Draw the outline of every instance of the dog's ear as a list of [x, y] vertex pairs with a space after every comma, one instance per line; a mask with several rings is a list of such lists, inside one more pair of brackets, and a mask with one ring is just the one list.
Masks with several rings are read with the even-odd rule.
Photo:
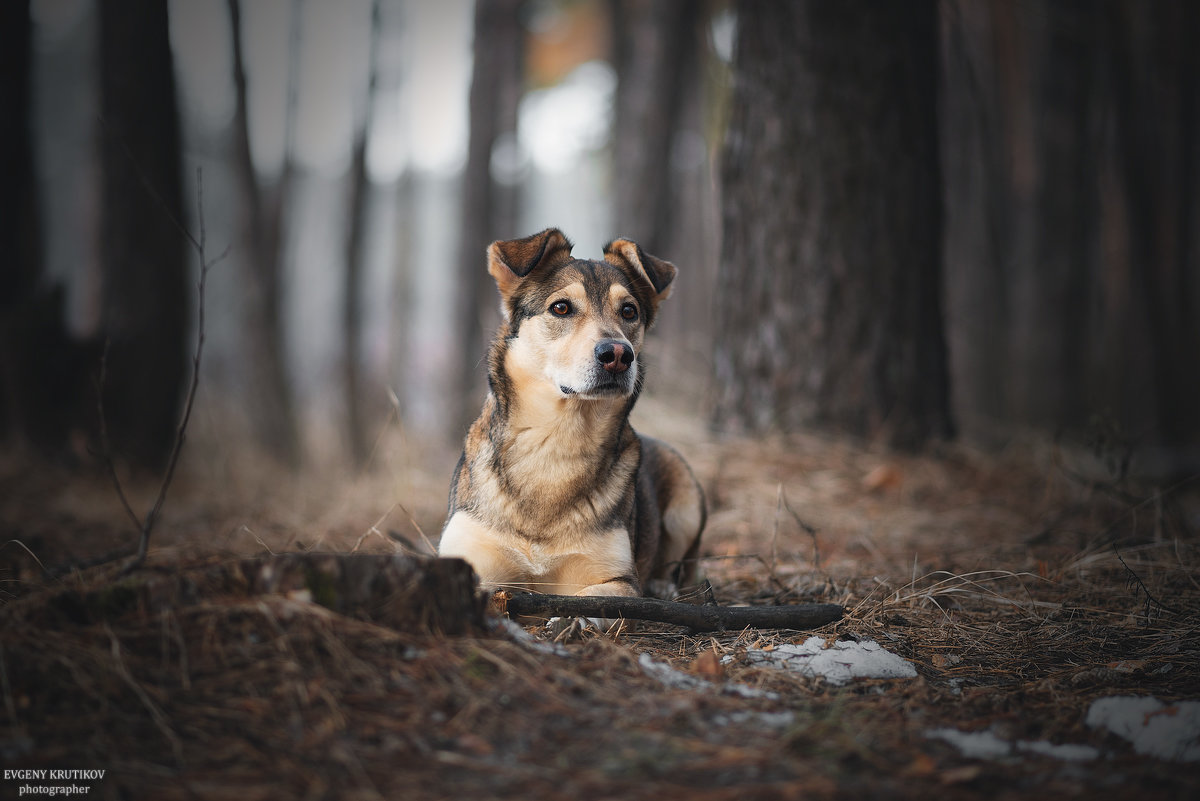
[[493, 242], [488, 249], [488, 271], [496, 281], [502, 297], [508, 298], [519, 283], [539, 266], [553, 264], [567, 260], [570, 256], [572, 244], [561, 231], [555, 228], [549, 228], [537, 234], [517, 240]]
[[644, 252], [641, 247], [631, 240], [619, 239], [606, 244], [603, 251], [606, 261], [619, 267], [624, 265], [636, 275], [640, 275], [649, 284], [652, 291], [649, 299], [652, 305], [652, 311], [656, 311], [659, 303], [670, 295], [672, 283], [678, 269], [671, 263]]

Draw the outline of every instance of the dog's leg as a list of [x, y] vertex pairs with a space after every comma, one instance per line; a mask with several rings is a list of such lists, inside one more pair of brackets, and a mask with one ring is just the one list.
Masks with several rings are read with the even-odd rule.
[[636, 597], [640, 593], [629, 535], [624, 528], [611, 530], [589, 543], [589, 550], [585, 553], [577, 553], [564, 563], [555, 577], [555, 582], [564, 594]]
[[461, 558], [470, 563], [480, 580], [480, 587], [485, 590], [493, 590], [502, 587], [522, 586], [529, 578], [527, 570], [515, 560], [511, 549], [502, 547], [491, 530], [461, 511], [454, 514], [444, 528], [438, 550], [439, 556]]
[[[586, 586], [574, 594], [581, 596], [612, 596], [635, 597], [639, 595], [635, 579], [631, 576], [614, 579]], [[589, 617], [590, 618], [579, 618], [581, 627], [589, 625], [601, 632], [610, 631], [618, 621], [614, 619]]]
[[586, 586], [574, 594], [581, 596], [604, 596], [637, 597], [639, 593], [632, 578], [620, 578]]
[[670, 504], [663, 512], [662, 524], [664, 541], [661, 546], [662, 559], [666, 578], [678, 588], [689, 586], [698, 580], [698, 563], [697, 559], [700, 537], [705, 522], [704, 500], [701, 490], [694, 482], [688, 482], [672, 499]]
[[659, 597], [671, 598], [679, 588], [689, 586], [697, 582], [699, 540], [705, 524], [705, 501], [703, 491], [684, 459], [670, 446], [648, 437], [642, 437], [643, 469], [653, 485], [653, 504], [657, 506], [657, 518], [653, 523], [659, 535], [655, 552], [656, 558], [648, 576], [643, 577], [648, 591]]

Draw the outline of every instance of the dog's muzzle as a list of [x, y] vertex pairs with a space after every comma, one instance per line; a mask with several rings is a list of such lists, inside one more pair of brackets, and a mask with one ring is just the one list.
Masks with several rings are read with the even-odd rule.
[[625, 372], [633, 362], [635, 357], [632, 347], [627, 343], [619, 340], [607, 339], [600, 342], [596, 345], [594, 350], [595, 358], [608, 373], [615, 375]]

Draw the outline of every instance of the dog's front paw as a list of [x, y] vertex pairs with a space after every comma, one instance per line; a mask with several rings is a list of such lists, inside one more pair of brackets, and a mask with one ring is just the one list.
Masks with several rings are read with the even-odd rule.
[[679, 595], [678, 587], [674, 582], [667, 579], [649, 579], [645, 585], [645, 594], [649, 597], [665, 600], [675, 600]]
[[637, 597], [639, 593], [631, 581], [623, 579], [618, 579], [601, 583], [589, 585], [577, 592], [576, 596]]
[[607, 621], [598, 618], [580, 617], [552, 617], [545, 623], [545, 629], [548, 637], [553, 641], [558, 643], [578, 641], [584, 639], [585, 635], [595, 636], [608, 630]]

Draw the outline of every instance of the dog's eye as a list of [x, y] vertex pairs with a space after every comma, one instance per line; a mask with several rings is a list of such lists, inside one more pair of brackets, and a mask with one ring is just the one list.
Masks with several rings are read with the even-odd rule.
[[637, 319], [638, 315], [638, 309], [633, 303], [625, 303], [620, 310], [620, 316], [627, 321], [632, 321]]
[[550, 311], [557, 316], [567, 316], [572, 310], [572, 305], [567, 301], [561, 300], [554, 303], [550, 306]]

